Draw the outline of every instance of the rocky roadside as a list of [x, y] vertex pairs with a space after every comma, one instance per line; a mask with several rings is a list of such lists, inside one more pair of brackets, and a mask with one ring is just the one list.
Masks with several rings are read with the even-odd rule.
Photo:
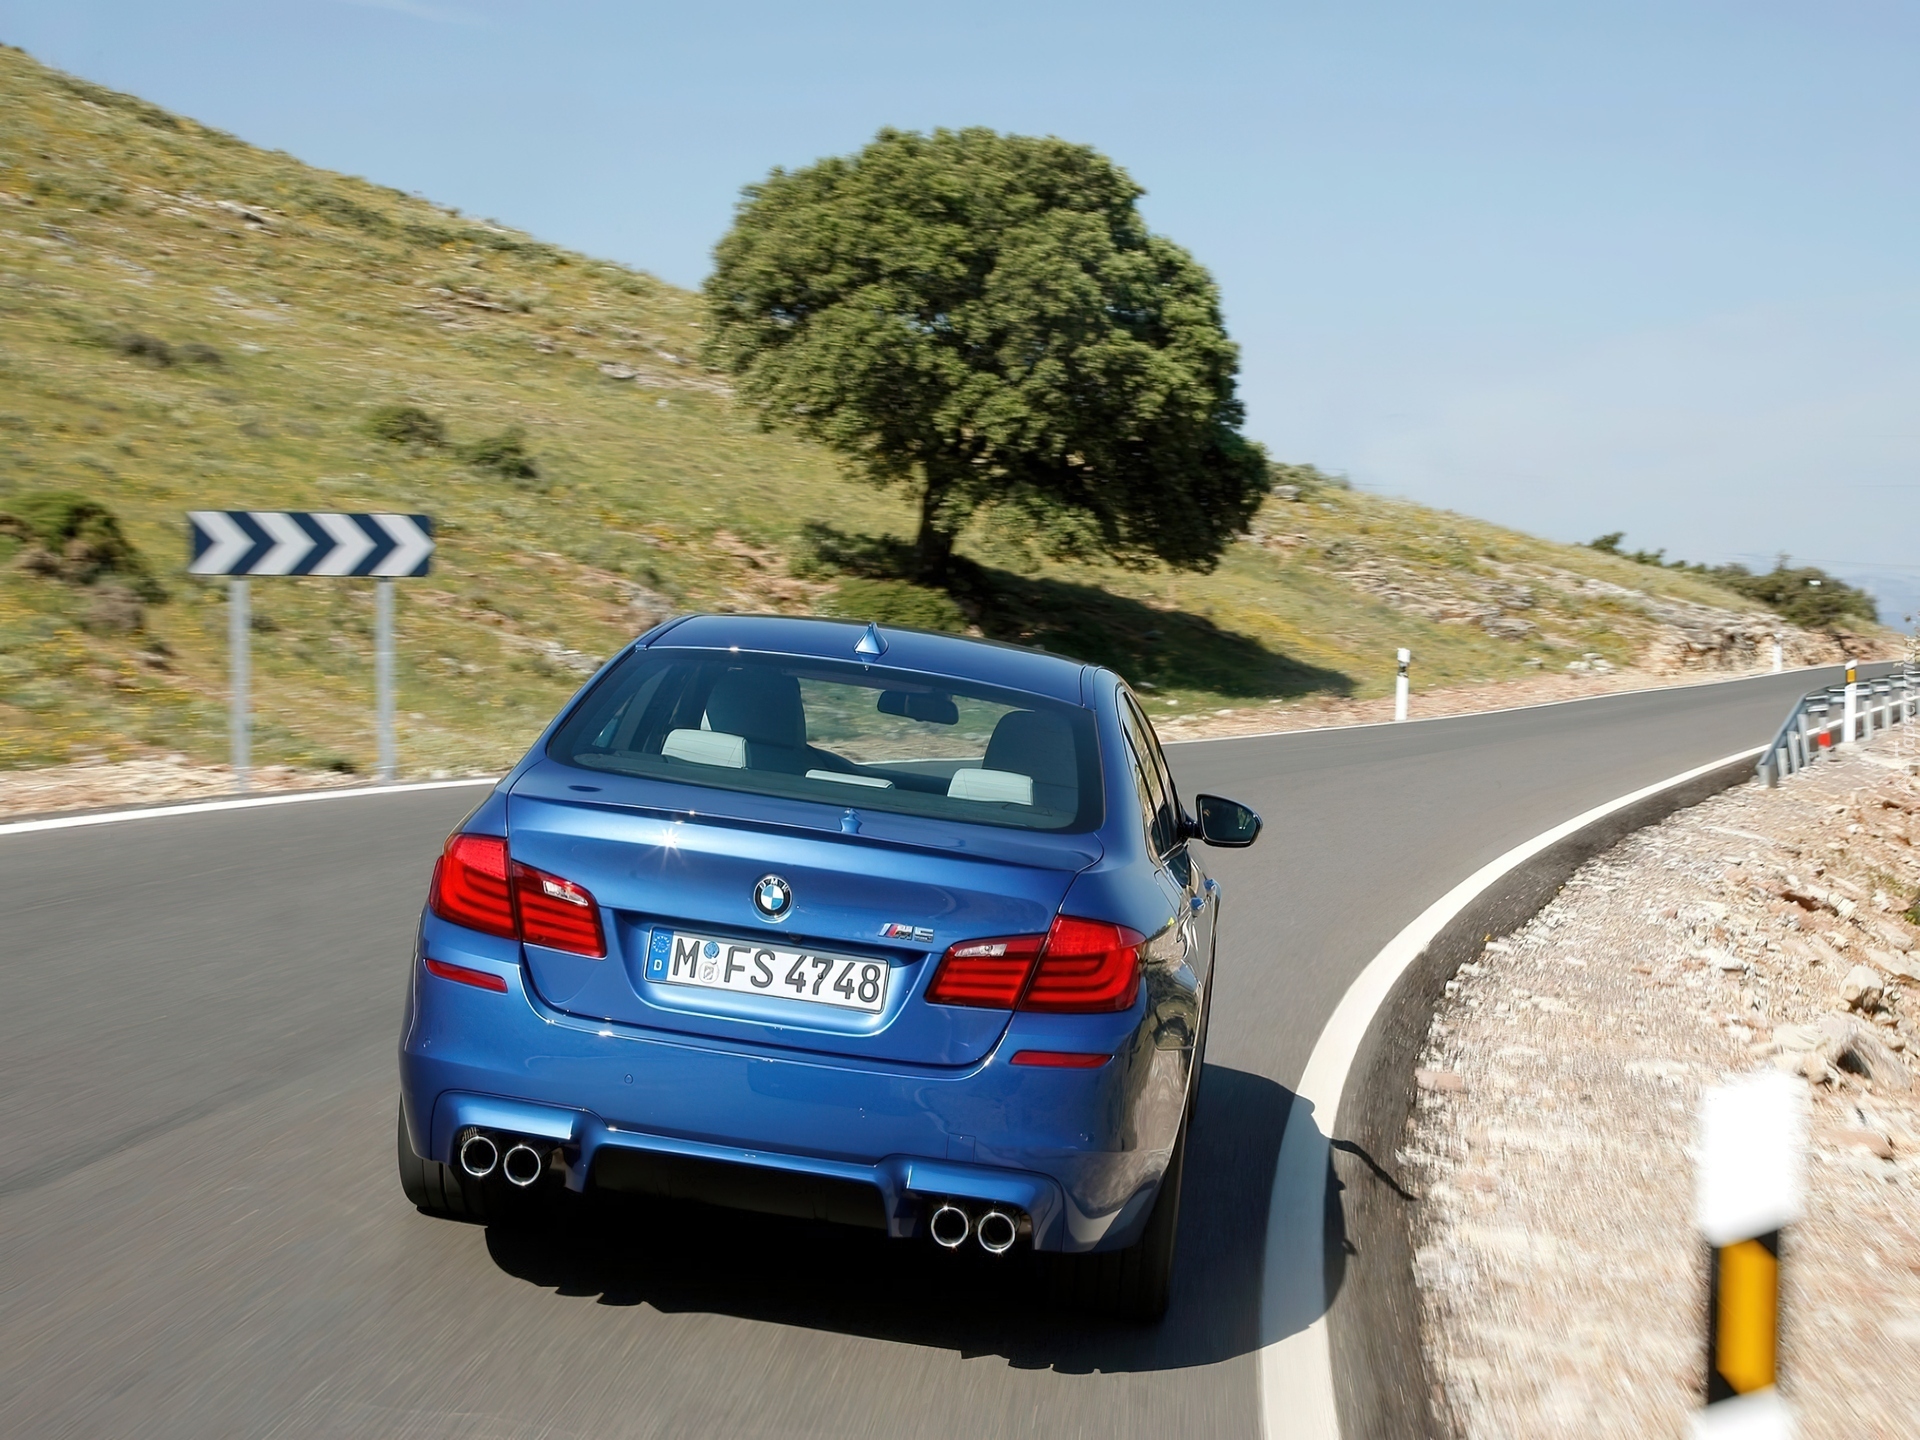
[[1806, 1078], [1812, 1111], [1807, 1217], [1784, 1237], [1782, 1384], [1808, 1440], [1920, 1434], [1920, 930], [1912, 908], [1920, 880], [1920, 798], [1915, 735], [1898, 731], [1766, 789], [1744, 785], [1636, 834], [1582, 869], [1531, 923], [1461, 968], [1430, 1028], [1401, 1166], [1415, 1193], [1415, 1266], [1439, 1432], [1465, 1437], [1683, 1435], [1701, 1390], [1704, 1358], [1704, 1252], [1692, 1226], [1696, 1121], [1703, 1086], [1769, 1064]]
[[[232, 767], [199, 765], [177, 755], [115, 762], [100, 761], [17, 771], [0, 771], [0, 818], [13, 819], [91, 809], [118, 808], [233, 796], [235, 791]], [[364, 785], [367, 777], [324, 771], [302, 771], [281, 765], [255, 768], [251, 775], [251, 794]]]

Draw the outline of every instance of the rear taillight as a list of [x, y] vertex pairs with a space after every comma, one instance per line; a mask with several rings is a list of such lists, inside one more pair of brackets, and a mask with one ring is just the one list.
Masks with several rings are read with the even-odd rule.
[[1047, 934], [975, 940], [955, 944], [944, 954], [926, 994], [931, 1003], [1062, 1013], [1114, 1012], [1129, 1009], [1137, 998], [1145, 937], [1123, 926], [1059, 915]]
[[965, 941], [950, 947], [943, 957], [926, 994], [931, 1003], [1003, 1009], [1013, 1009], [1023, 991], [1046, 936], [1030, 935]]
[[520, 938], [508, 882], [509, 861], [506, 841], [502, 838], [457, 833], [450, 837], [436, 866], [429, 907], [441, 918], [489, 934], [511, 939]]
[[489, 934], [597, 958], [607, 953], [598, 907], [591, 894], [575, 883], [511, 860], [506, 840], [496, 837], [456, 833], [450, 837], [434, 872], [429, 907], [440, 918]]
[[526, 942], [598, 958], [606, 953], [598, 906], [589, 892], [571, 882], [516, 862], [510, 867], [523, 937]]
[[1145, 937], [1130, 929], [1113, 924], [1059, 916], [1053, 923], [1036, 973], [1019, 1005], [1022, 1010], [1053, 1012], [1112, 1012], [1130, 1009], [1138, 993]]

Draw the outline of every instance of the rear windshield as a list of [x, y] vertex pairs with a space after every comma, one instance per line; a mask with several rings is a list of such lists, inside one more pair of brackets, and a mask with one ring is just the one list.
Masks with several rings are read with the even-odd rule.
[[604, 677], [548, 743], [548, 756], [582, 768], [851, 807], [1037, 830], [1088, 830], [1101, 821], [1097, 745], [1090, 711], [1043, 698], [924, 675], [834, 662], [723, 651], [642, 649], [631, 653]]

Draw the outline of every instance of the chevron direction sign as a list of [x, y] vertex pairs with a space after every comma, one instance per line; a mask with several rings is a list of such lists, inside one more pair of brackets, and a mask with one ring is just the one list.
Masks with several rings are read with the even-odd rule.
[[189, 513], [192, 556], [188, 572], [204, 576], [307, 576], [397, 578], [426, 576], [434, 547], [431, 517], [425, 515], [250, 511], [194, 511]]

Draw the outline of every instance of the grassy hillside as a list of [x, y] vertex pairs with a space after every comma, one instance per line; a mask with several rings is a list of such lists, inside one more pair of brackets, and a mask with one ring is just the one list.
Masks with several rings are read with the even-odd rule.
[[[1394, 646], [1413, 645], [1427, 683], [1499, 679], [1597, 654], [1624, 667], [1689, 616], [1733, 618], [1746, 604], [1711, 584], [1314, 481], [1269, 507], [1209, 577], [1043, 564], [1004, 538], [970, 533], [962, 546], [978, 577], [961, 601], [891, 579], [891, 559], [912, 527], [906, 505], [846, 478], [824, 452], [757, 430], [701, 365], [697, 299], [659, 281], [367, 183], [326, 173], [0, 51], [0, 512], [49, 490], [70, 491], [111, 507], [168, 595], [151, 604], [57, 564], [21, 530], [0, 534], [0, 765], [164, 749], [217, 760], [223, 753], [225, 587], [185, 577], [184, 510], [204, 507], [428, 510], [439, 519], [441, 546], [432, 577], [401, 584], [399, 695], [402, 764], [411, 772], [497, 765], [514, 755], [596, 660], [658, 616], [682, 608], [810, 610], [974, 630], [1117, 665], [1173, 713], [1323, 692], [1370, 695], [1389, 685]], [[371, 582], [265, 580], [254, 582], [257, 762], [361, 768], [371, 761]], [[404, 404], [444, 426], [445, 444], [379, 438], [375, 421]], [[515, 436], [537, 473], [511, 463]]]

